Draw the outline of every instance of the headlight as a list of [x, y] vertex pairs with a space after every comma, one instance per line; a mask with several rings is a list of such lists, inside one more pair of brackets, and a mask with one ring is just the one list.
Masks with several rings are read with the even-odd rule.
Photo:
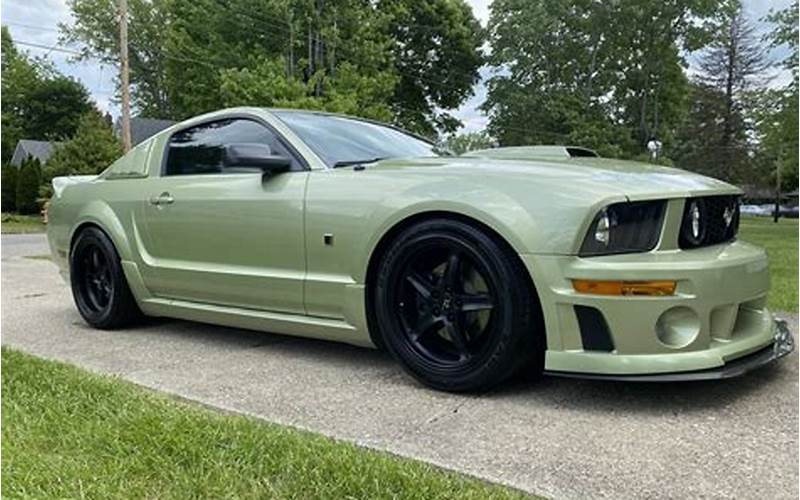
[[685, 209], [684, 220], [682, 224], [680, 237], [686, 244], [686, 246], [699, 246], [704, 240], [706, 233], [706, 226], [708, 217], [706, 213], [706, 207], [703, 199], [695, 199], [690, 201]]
[[653, 249], [658, 241], [662, 225], [666, 202], [661, 201], [625, 202], [610, 205], [599, 212], [595, 217], [585, 237], [580, 250], [580, 256], [588, 256], [648, 251]]
[[683, 249], [690, 249], [723, 243], [733, 239], [737, 236], [739, 221], [739, 195], [716, 195], [710, 196], [690, 198], [686, 199], [679, 236], [679, 246]]

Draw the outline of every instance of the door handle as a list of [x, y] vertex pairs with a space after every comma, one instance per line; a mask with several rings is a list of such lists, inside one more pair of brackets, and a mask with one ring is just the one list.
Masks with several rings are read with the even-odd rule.
[[172, 196], [169, 192], [164, 192], [159, 195], [151, 197], [149, 200], [150, 203], [157, 206], [171, 204], [174, 202], [174, 198]]

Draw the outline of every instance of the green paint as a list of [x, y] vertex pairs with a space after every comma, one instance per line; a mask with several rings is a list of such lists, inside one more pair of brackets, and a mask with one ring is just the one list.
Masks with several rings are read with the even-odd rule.
[[[519, 254], [535, 282], [545, 313], [548, 369], [611, 373], [684, 371], [718, 366], [771, 343], [773, 331], [772, 316], [765, 306], [769, 283], [765, 251], [741, 241], [688, 251], [678, 249], [677, 236], [685, 197], [740, 193], [738, 188], [717, 180], [668, 167], [601, 158], [565, 158], [552, 148], [478, 151], [467, 156], [384, 160], [357, 171], [354, 167], [328, 170], [320, 159], [267, 109], [239, 108], [204, 115], [177, 126], [181, 127], [219, 116], [248, 116], [262, 120], [278, 130], [309, 164], [308, 171], [281, 173], [264, 179], [260, 173], [247, 173], [160, 177], [164, 146], [175, 127], [138, 146], [97, 178], [57, 179], [56, 196], [49, 211], [48, 237], [57, 262], [66, 274], [70, 239], [83, 223], [97, 224], [110, 235], [119, 253], [131, 288], [145, 313], [371, 346], [366, 324], [365, 297], [369, 261], [383, 236], [404, 219], [431, 213], [448, 213], [470, 218], [491, 228]], [[659, 245], [652, 252], [582, 259], [575, 256], [595, 213], [613, 202], [667, 198], [668, 204]], [[678, 293], [671, 297], [598, 297], [575, 294], [570, 278], [645, 280], [677, 279]], [[588, 305], [600, 309], [611, 327], [616, 351], [609, 353], [583, 353], [572, 304]], [[674, 307], [688, 307], [699, 315], [699, 330], [685, 347], [668, 347], [657, 341], [656, 328], [659, 316]], [[168, 191], [176, 201], [169, 206], [154, 206], [147, 200]], [[324, 235], [335, 235], [335, 245], [325, 245]]]

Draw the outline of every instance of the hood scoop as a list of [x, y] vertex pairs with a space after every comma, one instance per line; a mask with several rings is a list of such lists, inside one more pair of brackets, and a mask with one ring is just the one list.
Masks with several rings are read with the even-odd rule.
[[573, 158], [596, 158], [600, 156], [593, 150], [586, 148], [574, 146], [542, 145], [532, 146], [504, 147], [467, 152], [462, 156], [469, 157], [476, 157], [515, 160], [521, 160], [533, 158], [542, 158], [559, 159], [563, 160]]

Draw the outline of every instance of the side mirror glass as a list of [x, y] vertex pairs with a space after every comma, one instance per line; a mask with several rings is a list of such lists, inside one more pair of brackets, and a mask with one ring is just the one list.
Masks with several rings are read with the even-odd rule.
[[268, 145], [257, 143], [236, 143], [225, 145], [224, 150], [223, 163], [226, 168], [255, 168], [260, 170], [265, 173], [275, 173], [288, 170], [291, 166], [291, 159], [283, 156], [273, 154], [271, 149]]

